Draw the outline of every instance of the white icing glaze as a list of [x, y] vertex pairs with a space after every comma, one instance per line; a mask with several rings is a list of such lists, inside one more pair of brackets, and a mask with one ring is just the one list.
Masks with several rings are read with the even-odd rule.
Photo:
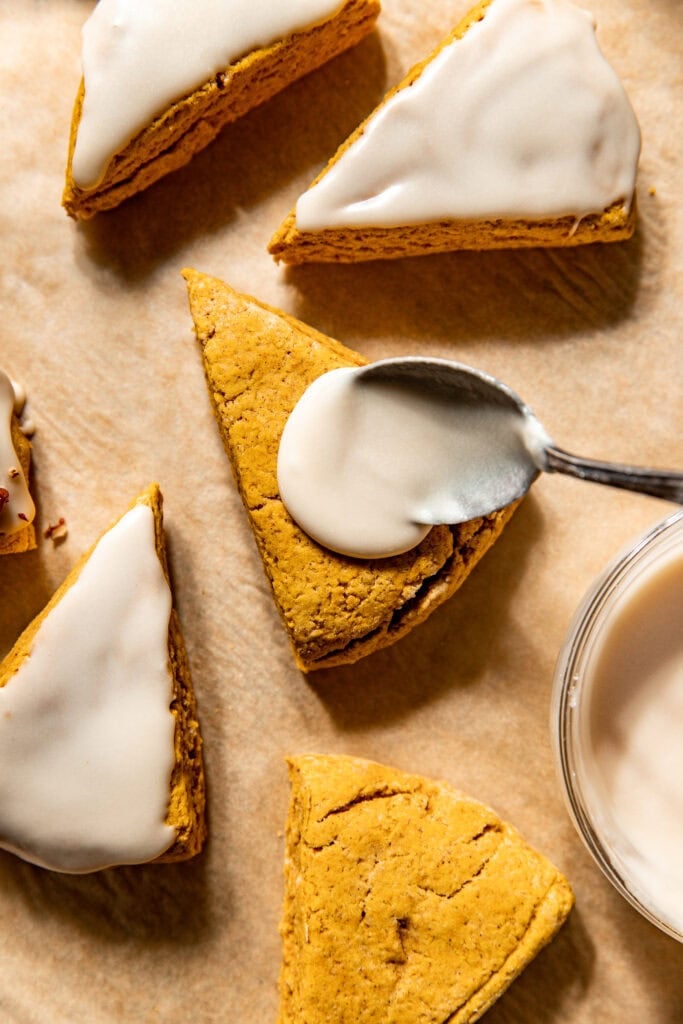
[[269, 0], [116, 0], [100, 0], [83, 29], [82, 58], [85, 96], [72, 165], [73, 181], [83, 189], [93, 188], [102, 178], [109, 160], [170, 105], [198, 88], [252, 50], [263, 47], [329, 18], [341, 6], [342, 0], [288, 0], [276, 4]]
[[74, 584], [41, 623], [28, 656], [0, 693], [0, 845], [29, 861], [61, 872], [84, 873], [117, 864], [139, 863], [154, 859], [171, 845], [175, 832], [165, 824], [174, 756], [174, 720], [169, 708], [173, 690], [168, 657], [168, 630], [172, 597], [155, 549], [153, 513], [149, 507], [138, 504], [101, 538]]
[[599, 213], [615, 201], [631, 202], [641, 141], [637, 121], [620, 81], [599, 50], [591, 17], [565, 0], [494, 0], [482, 20], [440, 52], [413, 85], [398, 92], [367, 124], [363, 133], [296, 203], [296, 224], [303, 232], [335, 227], [395, 226], [457, 218], [538, 218]]
[[0, 488], [7, 492], [9, 497], [6, 503], [0, 503], [0, 536], [7, 536], [19, 532], [35, 518], [35, 507], [12, 440], [11, 424], [13, 415], [21, 411], [25, 402], [25, 395], [22, 389], [16, 389], [14, 383], [8, 375], [0, 369]]
[[683, 546], [679, 535], [678, 545], [658, 556], [622, 594], [596, 639], [596, 647], [586, 665], [583, 702], [584, 758], [581, 767], [594, 820], [598, 822], [622, 874], [643, 903], [683, 935], [683, 633]]
[[27, 400], [27, 396], [26, 391], [22, 384], [11, 378], [10, 379], [14, 394], [14, 398], [13, 411], [17, 417], [21, 416]]
[[416, 546], [436, 523], [453, 524], [491, 512], [509, 502], [511, 492], [522, 493], [543, 464], [543, 450], [548, 438], [535, 417], [482, 400], [474, 404], [437, 394], [415, 382], [400, 384], [363, 375], [362, 367], [327, 372], [307, 389], [287, 421], [278, 454], [278, 492], [291, 516], [313, 539], [337, 552], [365, 558], [392, 556]]

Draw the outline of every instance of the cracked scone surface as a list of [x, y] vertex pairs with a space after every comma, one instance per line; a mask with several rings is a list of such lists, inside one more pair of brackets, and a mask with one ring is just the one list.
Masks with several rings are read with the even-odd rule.
[[291, 642], [298, 666], [305, 671], [353, 662], [375, 650], [392, 643], [417, 625], [454, 592], [501, 533], [515, 506], [454, 527], [436, 526], [414, 550], [392, 558], [365, 560], [341, 556], [316, 543], [293, 522], [279, 497], [277, 481], [277, 452], [286, 420], [304, 391], [314, 380], [329, 370], [362, 364], [366, 361], [357, 353], [295, 319], [194, 270], [185, 270], [191, 309], [214, 413], [284, 626]]
[[306, 755], [289, 759], [291, 798], [286, 837], [285, 900], [282, 925], [283, 955], [279, 1024], [464, 1024], [478, 1019], [560, 928], [571, 908], [574, 899], [566, 879], [490, 809], [446, 785], [371, 762], [344, 756]]

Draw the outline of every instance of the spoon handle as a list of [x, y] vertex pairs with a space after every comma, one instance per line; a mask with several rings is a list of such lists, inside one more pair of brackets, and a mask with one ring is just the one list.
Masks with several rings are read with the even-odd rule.
[[573, 477], [637, 492], [683, 504], [683, 472], [649, 469], [579, 457], [549, 444], [546, 448], [547, 471], [563, 473]]

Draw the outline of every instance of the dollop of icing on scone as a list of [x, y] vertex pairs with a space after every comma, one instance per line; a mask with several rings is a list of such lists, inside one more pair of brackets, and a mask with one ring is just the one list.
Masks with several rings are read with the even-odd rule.
[[24, 396], [18, 392], [10, 377], [0, 368], [0, 537], [17, 533], [35, 518], [35, 508], [12, 436], [12, 419], [20, 412]]
[[636, 117], [620, 81], [598, 47], [592, 17], [566, 0], [492, 0], [479, 21], [439, 51], [409, 88], [399, 89], [369, 120], [362, 133], [296, 203], [296, 225], [302, 232], [338, 227], [391, 227], [449, 219], [583, 217], [622, 201], [628, 209], [634, 189], [641, 140]]
[[175, 830], [165, 824], [174, 758], [174, 720], [170, 710], [172, 687], [168, 650], [171, 592], [156, 551], [154, 517], [148, 505], [137, 505], [100, 539], [75, 581], [44, 617], [18, 669], [0, 690], [0, 846], [35, 864], [62, 872], [83, 873], [114, 865], [147, 862], [162, 854], [174, 840]]
[[274, 3], [270, 0], [125, 0], [100, 0], [84, 27], [82, 56], [85, 96], [73, 159], [73, 175], [76, 185], [84, 189], [95, 187], [105, 172], [108, 161], [170, 105], [195, 90], [248, 53], [327, 19], [339, 9], [342, 0], [289, 0], [285, 3]]
[[457, 366], [434, 360], [431, 380], [409, 375], [388, 379], [369, 375], [366, 368], [342, 368], [326, 372], [308, 387], [289, 416], [280, 441], [277, 468], [279, 495], [293, 520], [316, 541], [336, 552], [360, 558], [390, 557], [417, 547], [435, 524], [457, 524], [497, 511], [524, 493], [544, 464], [547, 435], [532, 413], [482, 396], [473, 402], [470, 392], [440, 387], [439, 364]]

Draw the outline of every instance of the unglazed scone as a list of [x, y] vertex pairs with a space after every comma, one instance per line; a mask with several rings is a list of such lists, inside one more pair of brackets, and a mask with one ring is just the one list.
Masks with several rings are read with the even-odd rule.
[[278, 609], [299, 666], [304, 671], [350, 663], [401, 638], [455, 592], [502, 531], [514, 507], [453, 527], [435, 526], [417, 548], [391, 558], [365, 560], [338, 555], [316, 543], [293, 522], [279, 497], [277, 481], [277, 457], [280, 438], [290, 412], [309, 384], [328, 370], [365, 363], [362, 356], [289, 316], [235, 291], [223, 281], [186, 269], [191, 311], [202, 352], [209, 393], [220, 431]]
[[17, 413], [24, 400], [18, 401], [14, 383], [0, 367], [0, 555], [26, 552], [36, 547], [34, 521], [35, 507], [29, 489], [29, 479], [31, 459], [31, 443], [21, 428]]
[[[71, 217], [86, 218], [115, 206], [186, 163], [213, 140], [222, 129], [296, 80], [360, 41], [373, 28], [380, 9], [379, 0], [292, 0], [286, 5], [272, 5], [269, 0], [226, 0], [222, 6], [202, 0], [175, 4], [169, 12], [158, 0], [147, 0], [143, 10], [136, 0], [101, 0], [84, 30], [84, 73], [73, 111], [63, 203]], [[109, 81], [111, 66], [115, 66], [118, 82]]]
[[468, 1024], [482, 1015], [557, 932], [572, 908], [573, 896], [565, 877], [488, 808], [447, 785], [353, 757], [306, 755], [289, 759], [291, 798], [286, 834], [284, 913], [281, 928], [283, 947], [278, 1024]]
[[619, 79], [598, 48], [591, 16], [565, 0], [481, 0], [426, 60], [416, 66], [339, 149], [272, 238], [268, 249], [276, 258], [292, 265], [309, 261], [347, 262], [418, 255], [451, 250], [575, 245], [630, 238], [635, 226], [635, 181], [640, 145], [639, 126]]
[[162, 519], [162, 498], [158, 485], [151, 485], [81, 559], [0, 665], [0, 846], [41, 867], [71, 873], [85, 873], [118, 864], [184, 860], [198, 853], [206, 835], [202, 748], [195, 699], [178, 618], [173, 606]]

